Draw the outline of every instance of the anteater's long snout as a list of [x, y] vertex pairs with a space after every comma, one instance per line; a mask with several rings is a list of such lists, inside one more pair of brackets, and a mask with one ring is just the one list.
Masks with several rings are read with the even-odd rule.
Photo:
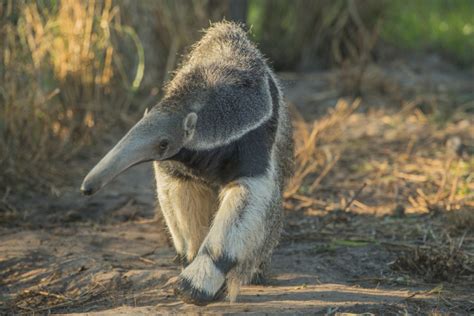
[[84, 195], [90, 195], [94, 194], [127, 169], [137, 164], [153, 159], [153, 145], [156, 141], [149, 124], [148, 117], [144, 117], [110, 150], [88, 174], [84, 179], [80, 189]]

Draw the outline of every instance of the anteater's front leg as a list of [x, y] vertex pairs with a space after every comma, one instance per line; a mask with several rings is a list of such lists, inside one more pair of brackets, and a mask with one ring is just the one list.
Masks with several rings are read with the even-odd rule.
[[211, 219], [217, 208], [217, 195], [210, 187], [191, 179], [183, 179], [171, 176], [160, 168], [159, 164], [155, 162], [155, 171], [158, 197], [161, 209], [179, 259], [183, 265], [193, 260], [199, 249], [209, 230]]
[[[238, 179], [224, 187], [220, 194], [220, 205], [209, 232], [199, 250], [198, 254], [192, 263], [181, 273], [176, 288], [176, 293], [186, 302], [201, 305], [205, 305], [220, 298], [226, 286], [226, 278], [231, 270], [239, 270], [241, 275], [243, 269], [249, 276], [257, 269], [256, 265], [260, 264], [262, 248], [268, 243], [265, 239], [269, 236], [268, 215], [274, 205], [274, 201], [278, 198], [279, 191], [274, 180], [274, 172], [269, 172], [262, 176], [253, 178], [247, 177]], [[229, 280], [233, 283], [240, 280]]]

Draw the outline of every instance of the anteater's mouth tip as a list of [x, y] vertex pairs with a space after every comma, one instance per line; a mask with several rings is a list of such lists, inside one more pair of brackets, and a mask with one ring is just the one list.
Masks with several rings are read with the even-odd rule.
[[90, 196], [90, 195], [94, 194], [94, 190], [91, 188], [89, 188], [82, 186], [80, 190], [82, 194], [86, 196]]

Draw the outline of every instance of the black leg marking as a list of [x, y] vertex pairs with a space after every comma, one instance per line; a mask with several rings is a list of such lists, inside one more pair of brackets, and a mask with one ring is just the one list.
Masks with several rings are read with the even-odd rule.
[[227, 283], [225, 281], [224, 283], [218, 291], [214, 296], [215, 301], [219, 301], [224, 300], [228, 293]]
[[220, 256], [217, 258], [215, 258], [207, 247], [204, 247], [204, 254], [210, 257], [216, 267], [223, 275], [227, 275], [228, 272], [237, 264], [236, 260], [232, 259], [227, 255], [225, 253]]
[[207, 305], [212, 302], [217, 301], [224, 299], [227, 293], [227, 287], [225, 282], [220, 289], [214, 295], [210, 295], [201, 290], [194, 288], [190, 281], [184, 278], [180, 278], [177, 283], [174, 292], [178, 297], [186, 303], [201, 306]]

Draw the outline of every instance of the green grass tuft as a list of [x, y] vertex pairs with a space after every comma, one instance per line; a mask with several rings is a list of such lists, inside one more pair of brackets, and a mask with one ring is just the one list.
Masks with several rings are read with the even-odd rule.
[[470, 0], [432, 0], [428, 1], [420, 0], [412, 1], [391, 1], [387, 3], [385, 14], [384, 24], [382, 30], [382, 38], [388, 42], [395, 44], [402, 48], [404, 47], [417, 50], [428, 48], [438, 50], [452, 58], [457, 62], [463, 65], [474, 64], [474, 1]]

